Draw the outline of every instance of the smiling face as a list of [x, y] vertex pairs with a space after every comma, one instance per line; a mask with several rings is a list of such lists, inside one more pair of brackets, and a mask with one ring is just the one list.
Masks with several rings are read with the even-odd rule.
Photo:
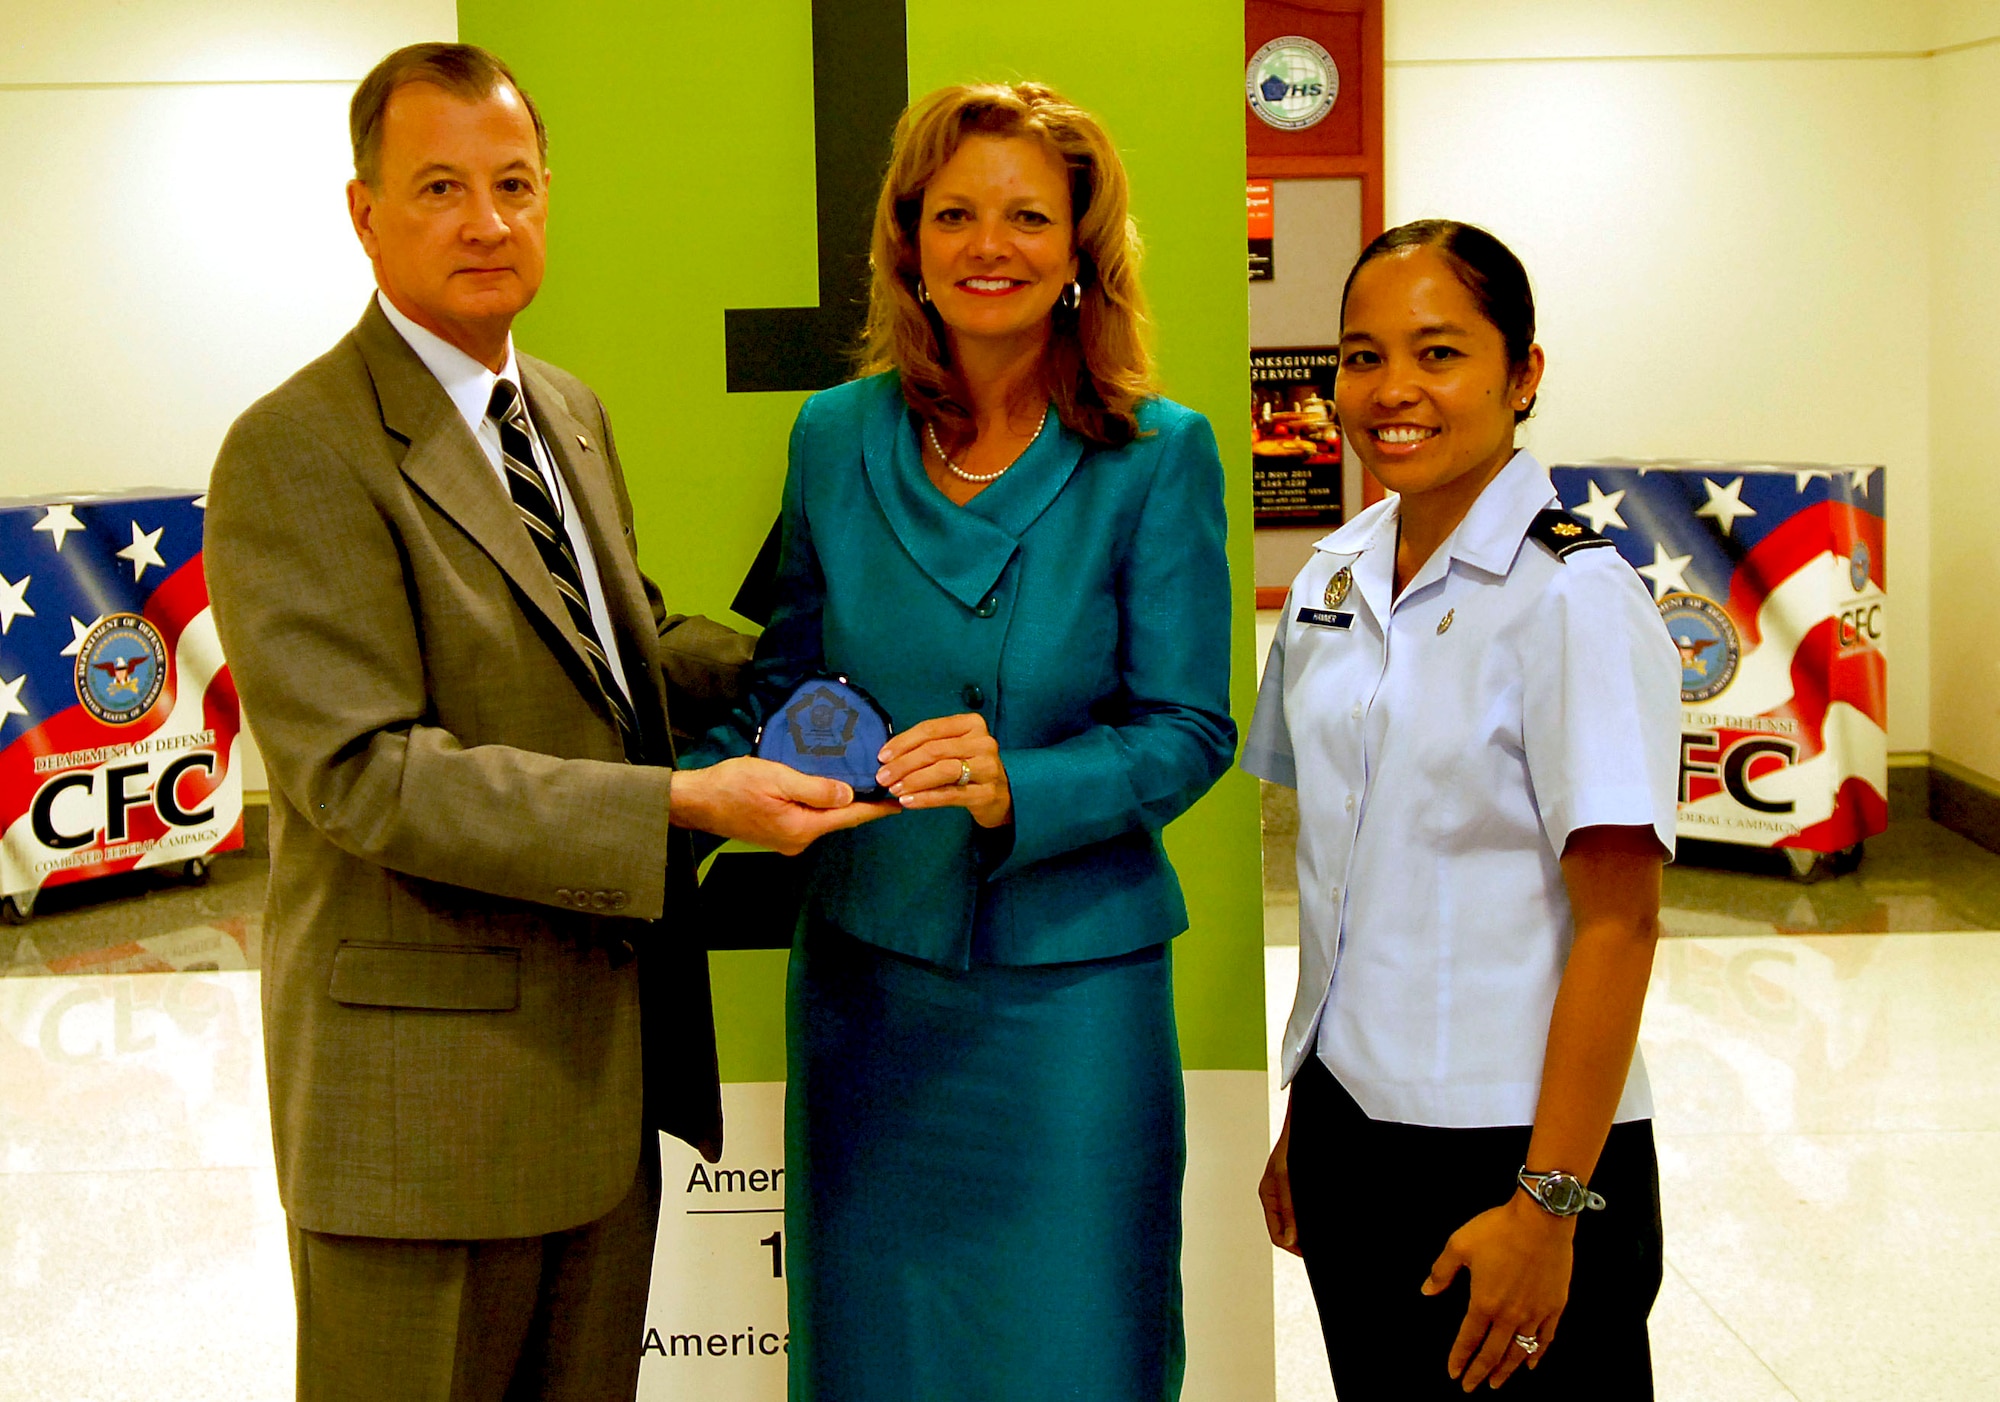
[[1432, 493], [1473, 498], [1513, 456], [1516, 414], [1535, 394], [1544, 367], [1540, 346], [1531, 347], [1526, 364], [1510, 365], [1503, 337], [1440, 252], [1420, 245], [1377, 257], [1355, 273], [1346, 301], [1335, 402], [1344, 442], [1385, 486], [1409, 498]]
[[402, 313], [497, 371], [504, 362], [506, 337], [513, 318], [531, 302], [544, 278], [547, 183], [532, 118], [517, 92], [505, 85], [472, 102], [427, 82], [409, 82], [395, 91], [384, 108], [377, 180], [373, 186], [357, 180], [348, 185], [351, 218], [383, 291]]
[[927, 290], [961, 359], [965, 342], [1040, 344], [1048, 338], [1051, 310], [1064, 288], [1077, 274], [1068, 174], [1060, 158], [1035, 138], [974, 135], [966, 138], [924, 190], [917, 240], [920, 269]]

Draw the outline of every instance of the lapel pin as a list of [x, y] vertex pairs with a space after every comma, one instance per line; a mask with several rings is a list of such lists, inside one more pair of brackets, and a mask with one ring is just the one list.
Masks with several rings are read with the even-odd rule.
[[1330, 579], [1324, 591], [1324, 602], [1327, 609], [1337, 609], [1350, 593], [1353, 578], [1351, 567], [1343, 566]]
[[580, 448], [585, 451], [590, 451], [590, 445], [585, 435], [577, 433], [576, 437]]
[[1455, 615], [1455, 608], [1447, 611], [1438, 624], [1435, 632], [1441, 636], [1451, 628]]

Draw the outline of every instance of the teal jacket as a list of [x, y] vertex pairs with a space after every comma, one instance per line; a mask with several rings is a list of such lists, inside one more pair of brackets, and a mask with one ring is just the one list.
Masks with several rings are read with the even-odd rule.
[[1050, 414], [1042, 433], [1005, 475], [961, 508], [930, 483], [895, 374], [846, 383], [808, 399], [794, 425], [783, 504], [777, 606], [757, 648], [748, 704], [688, 765], [748, 752], [762, 718], [810, 673], [843, 673], [874, 696], [900, 730], [931, 717], [975, 711], [985, 715], [1009, 775], [1015, 812], [1011, 831], [982, 832], [962, 808], [908, 812], [822, 839], [808, 853], [807, 910], [861, 940], [940, 965], [1056, 963], [1109, 957], [1166, 941], [1187, 928], [1186, 908], [1159, 831], [1198, 799], [1232, 763], [1237, 732], [1227, 710], [1231, 613], [1221, 464], [1205, 417], [1160, 398], [1140, 408], [1141, 438], [1120, 450], [1092, 450]]

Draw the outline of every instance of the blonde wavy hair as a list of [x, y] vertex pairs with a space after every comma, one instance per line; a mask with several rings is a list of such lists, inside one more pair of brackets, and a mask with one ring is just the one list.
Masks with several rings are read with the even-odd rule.
[[877, 205], [871, 245], [870, 301], [859, 367], [862, 375], [897, 369], [906, 402], [955, 450], [972, 440], [975, 430], [963, 386], [951, 364], [941, 317], [917, 296], [920, 268], [917, 239], [925, 188], [969, 136], [1032, 137], [1043, 142], [1069, 172], [1071, 211], [1082, 296], [1074, 312], [1057, 304], [1043, 366], [1048, 394], [1063, 425], [1092, 443], [1116, 448], [1138, 437], [1137, 407], [1156, 392], [1145, 332], [1147, 316], [1136, 270], [1141, 243], [1128, 211], [1128, 178], [1112, 141], [1095, 118], [1041, 83], [958, 85], [937, 90], [909, 106], [897, 123], [890, 162]]

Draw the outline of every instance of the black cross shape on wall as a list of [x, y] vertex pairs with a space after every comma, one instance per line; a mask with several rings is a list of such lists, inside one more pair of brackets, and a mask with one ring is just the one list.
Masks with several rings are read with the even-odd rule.
[[819, 299], [815, 307], [725, 309], [726, 389], [731, 393], [826, 389], [848, 379], [866, 312], [868, 284], [868, 251], [874, 204], [886, 166], [894, 123], [908, 101], [907, 22], [904, 0], [812, 0], [813, 62]]

